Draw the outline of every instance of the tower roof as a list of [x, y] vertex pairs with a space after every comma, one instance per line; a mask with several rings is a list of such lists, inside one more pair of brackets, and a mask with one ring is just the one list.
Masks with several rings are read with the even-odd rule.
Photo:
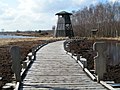
[[65, 11], [61, 11], [61, 12], [55, 14], [58, 15], [72, 15], [72, 13], [69, 13]]

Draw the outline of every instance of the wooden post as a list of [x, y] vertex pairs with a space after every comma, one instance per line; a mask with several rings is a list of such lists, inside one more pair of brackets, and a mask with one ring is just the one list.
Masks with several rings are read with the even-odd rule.
[[38, 49], [35, 48], [37, 47], [33, 48], [32, 50], [32, 54], [34, 58], [32, 59], [35, 60], [36, 58], [36, 51], [39, 49], [39, 46], [37, 46]]
[[74, 50], [71, 50], [72, 56], [73, 58], [74, 54]]
[[98, 82], [103, 79], [104, 72], [105, 74], [106, 72], [106, 56], [105, 52], [106, 50], [106, 46], [105, 42], [95, 42], [93, 48], [96, 52], [97, 50], [97, 55], [94, 59], [94, 65], [95, 63], [94, 67], [95, 65], [94, 69], [95, 67], [95, 73], [97, 74], [98, 78]]
[[21, 65], [21, 61], [20, 48], [18, 46], [14, 46], [12, 47], [11, 47], [10, 51], [12, 59], [12, 69], [15, 74], [16, 81], [19, 82], [21, 81], [21, 72], [22, 66]]
[[27, 67], [27, 61], [23, 61], [23, 68], [26, 69]]
[[31, 61], [32, 59], [32, 53], [31, 51], [28, 55], [29, 60]]
[[84, 68], [87, 68], [87, 59], [83, 58], [80, 58], [81, 63], [83, 64]]
[[80, 60], [80, 54], [77, 54], [77, 60]]

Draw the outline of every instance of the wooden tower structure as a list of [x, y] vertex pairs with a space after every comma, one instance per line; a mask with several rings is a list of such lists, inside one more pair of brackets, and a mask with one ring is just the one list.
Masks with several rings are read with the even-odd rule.
[[74, 36], [73, 30], [70, 18], [70, 15], [72, 15], [72, 13], [69, 13], [65, 11], [60, 12], [55, 14], [59, 16], [58, 17], [57, 27], [54, 34], [55, 34], [55, 37], [70, 37], [68, 38], [74, 37]]

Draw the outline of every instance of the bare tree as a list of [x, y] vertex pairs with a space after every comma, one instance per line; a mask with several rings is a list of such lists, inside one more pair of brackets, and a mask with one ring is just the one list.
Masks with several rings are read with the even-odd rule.
[[108, 3], [104, 4], [100, 3], [95, 6], [91, 5], [89, 7], [85, 7], [84, 9], [76, 11], [73, 12], [72, 20], [73, 26], [74, 32], [75, 30], [75, 35], [83, 37], [89, 37], [91, 34], [91, 29], [98, 29], [98, 36], [101, 37], [113, 37], [120, 36], [120, 29], [119, 31], [120, 25], [120, 3], [118, 2], [114, 2], [116, 3], [111, 4], [113, 3]]

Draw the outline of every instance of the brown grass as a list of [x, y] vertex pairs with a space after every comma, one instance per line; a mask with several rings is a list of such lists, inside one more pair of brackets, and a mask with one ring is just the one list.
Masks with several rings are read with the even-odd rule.
[[38, 37], [40, 38], [36, 37], [38, 38], [16, 38], [4, 39], [0, 39], [0, 46], [10, 44], [8, 43], [14, 42], [27, 41], [31, 41], [44, 40], [51, 40], [52, 39], [53, 40], [57, 38], [49, 37]]
[[46, 43], [46, 40], [48, 40], [48, 42], [57, 41], [55, 40], [62, 39], [62, 38], [45, 37], [44, 37], [39, 37], [41, 38], [32, 38], [16, 39], [0, 39], [0, 77], [4, 78], [1, 80], [0, 81], [0, 90], [3, 90], [1, 89], [3, 85], [4, 87], [5, 83], [7, 83], [11, 82], [15, 79], [11, 78], [13, 77], [13, 71], [11, 69], [12, 63], [12, 59], [9, 52], [11, 47], [14, 46], [19, 46], [20, 48], [21, 55], [21, 59], [22, 61], [26, 60], [26, 56], [27, 56], [30, 51], [31, 53], [32, 48], [38, 46], [36, 45], [40, 45]]

